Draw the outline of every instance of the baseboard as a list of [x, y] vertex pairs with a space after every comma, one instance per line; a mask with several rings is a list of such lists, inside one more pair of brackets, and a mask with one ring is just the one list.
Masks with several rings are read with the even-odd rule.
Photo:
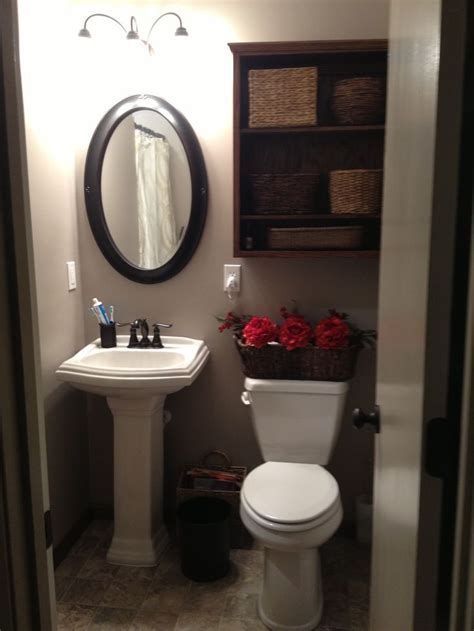
[[102, 504], [91, 504], [81, 516], [73, 525], [61, 542], [53, 547], [53, 554], [54, 568], [56, 569], [59, 565], [68, 555], [75, 544], [86, 530], [93, 520], [113, 520], [113, 506]]
[[[60, 543], [54, 547], [53, 552], [54, 568], [57, 568], [60, 563], [65, 559], [74, 545], [86, 530], [93, 520], [113, 520], [114, 514], [112, 505], [93, 503], [88, 508], [72, 527]], [[351, 538], [355, 538], [355, 532], [356, 530], [354, 521], [346, 521], [344, 520], [338, 530], [337, 534]], [[171, 536], [173, 540], [174, 531], [171, 528]], [[251, 547], [250, 540], [247, 545], [241, 547]]]
[[350, 520], [343, 520], [336, 534], [347, 537], [348, 538], [355, 539], [356, 535], [356, 525], [354, 521]]
[[90, 503], [90, 510], [94, 519], [101, 520], [114, 520], [114, 513], [113, 506], [108, 504], [94, 503]]
[[53, 554], [54, 568], [56, 569], [61, 562], [65, 559], [74, 545], [89, 526], [93, 518], [93, 513], [89, 507], [74, 524], [60, 543], [53, 548]]

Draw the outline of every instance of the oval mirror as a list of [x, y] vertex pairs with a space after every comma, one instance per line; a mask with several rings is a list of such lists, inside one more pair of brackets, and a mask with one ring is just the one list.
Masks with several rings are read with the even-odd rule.
[[184, 116], [163, 99], [148, 95], [137, 95], [125, 99], [115, 105], [102, 119], [92, 137], [85, 163], [85, 199], [89, 222], [99, 248], [112, 266], [129, 279], [145, 283], [161, 282], [178, 273], [191, 258], [200, 240], [207, 211], [207, 179], [204, 161], [198, 140], [191, 126]]

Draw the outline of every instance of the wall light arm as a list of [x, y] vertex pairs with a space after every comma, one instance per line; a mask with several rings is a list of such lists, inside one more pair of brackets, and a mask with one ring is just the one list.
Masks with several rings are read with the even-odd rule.
[[79, 37], [84, 37], [91, 38], [91, 34], [87, 27], [87, 24], [90, 19], [96, 17], [104, 17], [109, 19], [113, 21], [120, 26], [125, 33], [128, 34], [126, 28], [115, 18], [107, 14], [99, 13], [95, 13], [88, 16], [84, 22], [83, 28], [79, 32]]
[[175, 30], [175, 36], [188, 36], [188, 33], [186, 29], [183, 25], [180, 17], [177, 13], [173, 12], [166, 12], [158, 17], [153, 23], [150, 28], [148, 33], [146, 45], [149, 51], [150, 49], [150, 38], [153, 30], [156, 25], [160, 20], [166, 16], [174, 16], [178, 19], [179, 23], [179, 27]]

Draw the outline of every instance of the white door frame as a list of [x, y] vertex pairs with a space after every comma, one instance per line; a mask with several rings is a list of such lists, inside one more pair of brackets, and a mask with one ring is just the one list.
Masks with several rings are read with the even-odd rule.
[[454, 556], [452, 594], [450, 624], [450, 631], [472, 631], [473, 626], [474, 552], [474, 464], [473, 460], [474, 448], [474, 255], [474, 225], [471, 231], [471, 254], [469, 304], [465, 366], [464, 371], [464, 383], [462, 421], [460, 447], [459, 482], [457, 503], [456, 540]]
[[2, 72], [0, 92], [0, 126], [4, 140], [1, 162], [0, 229], [0, 329], [2, 336], [0, 359], [0, 482], [4, 532], [0, 534], [0, 550], [4, 557], [3, 570], [7, 571], [8, 591], [7, 603], [9, 614], [4, 628], [19, 631], [49, 631], [55, 628], [54, 581], [52, 550], [45, 527], [45, 515], [49, 509], [43, 403], [41, 395], [38, 322], [33, 262], [32, 234], [27, 181], [26, 149], [19, 63], [17, 8], [15, 0], [3, 0], [0, 4], [0, 60]]

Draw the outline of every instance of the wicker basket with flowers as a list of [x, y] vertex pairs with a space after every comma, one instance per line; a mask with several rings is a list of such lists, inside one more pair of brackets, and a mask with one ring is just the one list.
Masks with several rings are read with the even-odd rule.
[[331, 381], [347, 381], [353, 377], [359, 350], [364, 346], [373, 346], [375, 342], [376, 332], [372, 330], [360, 330], [350, 322], [347, 314], [331, 309], [328, 315], [313, 325], [295, 310], [290, 312], [283, 306], [280, 311], [283, 323], [278, 324], [266, 316], [240, 316], [230, 311], [225, 317], [219, 317], [219, 331], [230, 330], [234, 333], [234, 340], [241, 359], [244, 373], [248, 377], [262, 379], [285, 379]]

